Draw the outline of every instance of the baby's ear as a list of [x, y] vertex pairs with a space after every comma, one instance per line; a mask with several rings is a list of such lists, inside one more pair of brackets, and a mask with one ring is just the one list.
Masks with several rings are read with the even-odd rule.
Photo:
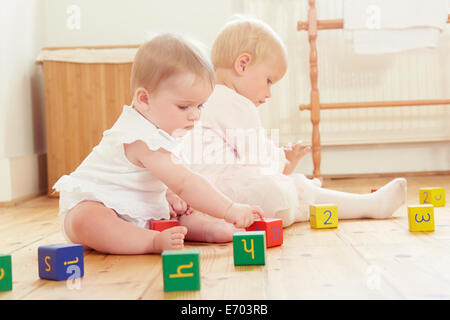
[[143, 105], [148, 106], [149, 104], [149, 94], [147, 90], [144, 88], [140, 87], [136, 89], [134, 100], [140, 105]]
[[243, 53], [239, 55], [235, 61], [235, 66], [234, 64], [235, 70], [239, 75], [240, 75], [245, 72], [246, 69], [250, 64], [252, 60], [252, 58], [250, 54], [248, 53]]

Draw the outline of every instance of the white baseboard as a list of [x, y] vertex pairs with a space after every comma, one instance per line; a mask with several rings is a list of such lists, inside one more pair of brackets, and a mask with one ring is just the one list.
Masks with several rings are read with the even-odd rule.
[[8, 159], [0, 159], [0, 177], [1, 181], [0, 186], [0, 202], [6, 202], [11, 201], [11, 183], [10, 164], [10, 160]]
[[[321, 175], [337, 175], [370, 174], [400, 172], [423, 172], [450, 171], [450, 142], [431, 142], [429, 143], [405, 143], [364, 145], [350, 146], [324, 146], [321, 150]], [[311, 175], [313, 171], [312, 153], [301, 159], [296, 171], [307, 175]]]
[[[450, 171], [450, 142], [433, 142], [427, 143], [384, 144], [349, 146], [322, 146], [322, 154], [321, 171], [322, 175], [344, 175], [390, 173], [395, 172], [423, 172]], [[25, 156], [0, 160], [0, 204], [13, 204], [18, 201], [40, 194], [46, 193], [47, 189], [46, 154], [34, 154]], [[310, 153], [301, 160], [296, 171], [310, 176], [313, 171], [312, 157]]]
[[34, 154], [24, 156], [4, 159], [0, 159], [0, 175], [2, 178], [2, 182], [0, 186], [0, 203], [5, 204], [9, 204], [37, 195], [41, 194], [46, 192], [47, 185], [46, 162], [46, 154]]

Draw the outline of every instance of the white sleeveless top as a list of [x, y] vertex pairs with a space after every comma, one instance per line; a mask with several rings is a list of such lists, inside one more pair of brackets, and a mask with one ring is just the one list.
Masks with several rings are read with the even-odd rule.
[[55, 184], [53, 188], [60, 192], [60, 215], [64, 214], [79, 202], [85, 200], [95, 200], [101, 202], [107, 207], [114, 209], [120, 215], [124, 215], [136, 220], [143, 222], [153, 219], [170, 219], [169, 205], [165, 197], [167, 186], [150, 174], [146, 168], [139, 167], [129, 161], [125, 156], [124, 145], [139, 140], [143, 141], [152, 151], [162, 148], [180, 157], [179, 149], [181, 140], [177, 140], [164, 131], [158, 128], [136, 111], [133, 107], [125, 105], [120, 116], [111, 129], [105, 131], [101, 141], [82, 162], [75, 171], [68, 175], [62, 176]]

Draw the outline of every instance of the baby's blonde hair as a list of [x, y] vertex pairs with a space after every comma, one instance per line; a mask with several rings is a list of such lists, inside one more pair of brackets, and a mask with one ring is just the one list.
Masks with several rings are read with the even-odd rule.
[[161, 82], [174, 75], [186, 72], [189, 72], [203, 79], [210, 81], [212, 87], [214, 86], [215, 78], [213, 67], [207, 55], [201, 47], [203, 46], [194, 40], [175, 33], [163, 33], [154, 37], [150, 40], [140, 46], [135, 56], [132, 68], [130, 83], [132, 95], [138, 87], [143, 87], [150, 91], [156, 91]]
[[240, 15], [233, 15], [221, 30], [216, 39], [211, 50], [211, 58], [215, 71], [219, 68], [232, 68], [235, 61], [238, 56], [243, 53], [249, 53], [252, 57], [252, 63], [267, 58], [270, 53], [276, 48], [281, 49], [281, 54], [286, 55], [286, 48], [279, 36], [275, 33], [271, 27], [262, 21], [254, 18], [239, 14]]

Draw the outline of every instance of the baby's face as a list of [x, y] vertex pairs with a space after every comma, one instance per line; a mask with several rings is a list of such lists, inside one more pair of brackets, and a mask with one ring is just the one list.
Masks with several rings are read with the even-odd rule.
[[282, 78], [286, 72], [287, 68], [287, 63], [281, 54], [274, 54], [261, 61], [258, 61], [253, 64], [250, 64], [242, 75], [235, 84], [236, 91], [250, 100], [257, 106], [265, 102], [267, 98], [271, 98], [271, 86]]
[[202, 79], [192, 74], [186, 74], [176, 75], [169, 78], [162, 83], [155, 92], [149, 94], [149, 119], [160, 128], [172, 135], [177, 130], [181, 132], [192, 129], [195, 121], [199, 120], [202, 106], [212, 92], [213, 88], [208, 80]]

